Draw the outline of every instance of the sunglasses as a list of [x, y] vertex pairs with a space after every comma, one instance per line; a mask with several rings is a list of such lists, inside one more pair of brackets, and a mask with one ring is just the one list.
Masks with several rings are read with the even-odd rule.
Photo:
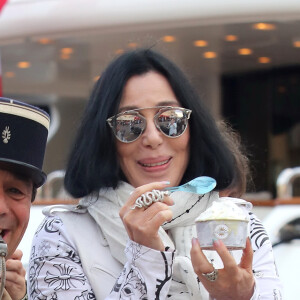
[[127, 143], [133, 142], [139, 138], [142, 135], [146, 128], [147, 123], [146, 118], [139, 113], [141, 110], [146, 109], [152, 108], [159, 109], [153, 118], [156, 128], [162, 133], [166, 136], [170, 138], [176, 138], [182, 135], [185, 131], [188, 125], [188, 120], [190, 117], [192, 111], [191, 110], [179, 107], [161, 106], [156, 107], [150, 107], [138, 109], [129, 110], [118, 114], [107, 119], [107, 121], [117, 139], [122, 142]]

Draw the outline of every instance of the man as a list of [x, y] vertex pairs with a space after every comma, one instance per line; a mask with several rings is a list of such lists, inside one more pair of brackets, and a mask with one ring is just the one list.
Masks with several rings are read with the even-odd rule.
[[[49, 127], [49, 118], [48, 114], [38, 108], [18, 101], [5, 98], [0, 98], [0, 259], [4, 260], [5, 256], [7, 272], [5, 281], [5, 273], [2, 268], [1, 276], [0, 295], [0, 299], [10, 299], [14, 300], [27, 299], [26, 293], [25, 276], [25, 272], [20, 261], [22, 254], [19, 250], [15, 251], [24, 234], [28, 224], [31, 204], [35, 199], [37, 188], [44, 184], [46, 176], [42, 169]], [[5, 284], [5, 288], [3, 296], [1, 294]]]
[[169, 135], [171, 136], [175, 136], [177, 133], [177, 122], [176, 124], [175, 119], [171, 119], [171, 123], [169, 129]]

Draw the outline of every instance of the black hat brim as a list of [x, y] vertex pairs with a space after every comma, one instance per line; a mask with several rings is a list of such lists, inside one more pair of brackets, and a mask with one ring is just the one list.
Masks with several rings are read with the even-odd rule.
[[2, 162], [8, 165], [9, 165], [8, 170], [24, 176], [27, 177], [32, 180], [35, 187], [37, 188], [41, 186], [45, 183], [47, 177], [46, 174], [39, 169], [31, 165], [21, 162], [14, 160], [2, 158], [0, 158], [0, 163]]

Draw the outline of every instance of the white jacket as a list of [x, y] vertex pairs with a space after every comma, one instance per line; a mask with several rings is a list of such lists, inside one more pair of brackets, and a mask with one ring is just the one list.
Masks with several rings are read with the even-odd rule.
[[103, 299], [110, 294], [111, 290], [115, 283], [123, 268], [123, 267], [111, 254], [107, 243], [99, 227], [88, 213], [78, 213], [69, 211], [71, 212], [56, 212], [54, 214], [59, 216], [62, 220], [75, 245], [81, 260], [82, 266], [85, 274], [88, 278], [97, 299]]
[[[124, 299], [121, 297], [117, 297], [116, 293], [109, 293], [115, 288], [118, 283], [118, 278], [124, 267], [112, 256], [109, 248], [100, 228], [86, 210], [75, 209], [73, 206], [63, 206], [68, 210], [61, 212], [57, 206], [48, 208], [45, 214], [48, 215], [49, 225], [44, 223], [42, 227], [47, 229], [42, 238], [38, 238], [34, 243], [33, 250], [31, 257], [30, 270], [36, 269], [36, 273], [31, 276], [36, 276], [38, 280], [30, 278], [29, 283], [29, 299], [41, 299], [40, 297], [45, 295], [59, 300], [70, 299], [70, 294], [62, 291], [64, 289], [68, 291], [68, 287], [56, 286], [54, 289], [54, 282], [60, 277], [55, 274], [55, 266], [65, 266], [70, 269], [70, 266], [75, 269], [80, 269], [82, 264], [83, 275], [81, 271], [72, 277], [81, 281], [83, 276], [88, 278], [88, 283], [83, 283], [82, 287], [82, 295], [87, 292], [85, 287], [89, 284], [97, 300], [106, 299]], [[254, 274], [256, 278], [256, 288], [252, 299], [279, 299], [281, 298], [272, 298], [279, 293], [281, 288], [280, 282], [274, 271], [275, 267], [273, 258], [271, 245], [267, 243], [261, 247], [255, 249], [253, 264]], [[149, 252], [148, 261], [150, 265], [142, 261], [139, 267], [140, 274], [146, 276], [152, 267], [157, 274], [163, 273], [159, 266], [154, 263], [158, 261], [155, 256], [154, 250], [150, 251], [146, 251]], [[62, 256], [56, 249], [60, 247], [59, 243], [50, 245], [47, 244], [47, 236], [59, 231], [58, 236], [62, 242], [67, 241], [69, 248], [65, 248]], [[61, 258], [71, 259], [64, 254], [71, 252], [75, 256], [74, 261], [77, 259], [77, 264], [70, 265], [66, 264]], [[219, 268], [217, 260], [214, 251], [210, 251], [209, 258], [215, 259], [216, 267]], [[148, 276], [148, 287], [155, 284], [154, 276]], [[55, 227], [51, 221], [52, 216], [54, 216], [53, 222], [61, 222]], [[251, 222], [255, 226], [257, 221], [254, 216]], [[172, 260], [169, 255], [168, 264], [172, 266]], [[168, 288], [166, 284], [164, 296], [168, 292]], [[90, 299], [86, 297], [76, 297], [76, 299]], [[45, 271], [38, 273], [44, 266]], [[51, 233], [49, 234], [51, 228], [46, 226], [53, 226]], [[65, 227], [61, 232], [59, 226]], [[49, 265], [44, 265], [44, 260], [46, 264], [51, 263], [52, 267]], [[253, 247], [255, 239], [251, 239]], [[203, 299], [209, 299], [207, 294]], [[54, 219], [56, 217], [60, 218], [60, 221]], [[52, 241], [57, 240], [57, 238], [52, 238]], [[36, 263], [41, 265], [35, 267]], [[58, 295], [54, 295], [56, 290]], [[257, 273], [256, 270], [262, 270]], [[71, 272], [67, 274], [72, 276]], [[140, 299], [134, 297], [131, 299]], [[236, 256], [237, 252], [233, 254]]]

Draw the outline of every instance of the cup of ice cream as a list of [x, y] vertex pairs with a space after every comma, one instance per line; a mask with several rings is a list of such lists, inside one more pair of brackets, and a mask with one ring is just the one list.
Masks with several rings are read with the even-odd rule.
[[213, 240], [222, 240], [223, 242], [229, 250], [236, 250], [245, 248], [247, 236], [248, 236], [248, 226], [249, 218], [245, 210], [231, 200], [225, 199], [224, 200], [220, 199], [220, 201], [214, 201], [211, 207], [199, 215], [199, 217], [195, 220], [198, 238], [200, 245], [203, 250], [213, 250]]

